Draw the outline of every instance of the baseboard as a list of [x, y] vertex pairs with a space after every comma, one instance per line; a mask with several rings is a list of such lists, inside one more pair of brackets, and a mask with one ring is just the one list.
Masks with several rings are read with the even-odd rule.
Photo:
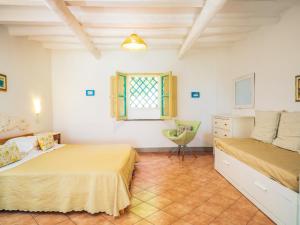
[[[154, 148], [134, 148], [139, 152], [165, 152], [174, 151], [178, 148], [176, 147], [156, 147]], [[186, 147], [186, 152], [190, 151], [201, 152], [213, 152], [213, 147]]]

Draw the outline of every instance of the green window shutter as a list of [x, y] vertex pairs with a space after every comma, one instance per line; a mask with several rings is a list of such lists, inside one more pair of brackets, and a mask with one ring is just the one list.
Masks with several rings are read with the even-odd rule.
[[161, 77], [161, 119], [170, 119], [170, 79], [171, 73], [167, 73], [169, 74], [162, 74]]
[[116, 113], [116, 119], [119, 120], [126, 120], [127, 118], [127, 81], [127, 77], [125, 74], [117, 73], [116, 79], [117, 87], [117, 94]]
[[161, 75], [161, 119], [170, 119], [173, 117], [177, 116], [177, 77], [173, 76], [171, 72], [169, 72], [169, 73]]

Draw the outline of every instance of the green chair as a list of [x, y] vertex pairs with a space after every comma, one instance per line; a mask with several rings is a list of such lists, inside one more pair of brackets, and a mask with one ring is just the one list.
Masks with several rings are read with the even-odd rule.
[[[196, 135], [201, 123], [202, 122], [196, 121], [185, 121], [175, 120], [176, 128], [177, 129], [171, 129], [163, 130], [163, 135], [171, 141], [178, 145], [177, 152], [178, 157], [181, 153], [182, 157], [182, 160], [184, 160], [184, 156], [186, 147], [188, 143], [189, 143], [193, 140]], [[189, 131], [190, 130], [184, 130], [182, 134], [177, 135], [177, 131], [180, 126], [188, 127], [192, 127], [193, 128]], [[171, 157], [172, 153], [172, 151], [170, 151], [169, 157]], [[194, 153], [193, 151], [192, 154], [196, 157], [197, 157]]]

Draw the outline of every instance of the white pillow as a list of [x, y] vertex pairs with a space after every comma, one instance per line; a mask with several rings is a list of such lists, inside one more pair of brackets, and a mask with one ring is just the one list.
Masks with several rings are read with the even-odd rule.
[[296, 151], [300, 154], [300, 112], [285, 112], [281, 114], [281, 117], [277, 137], [273, 142], [273, 144], [279, 147], [294, 151]]
[[30, 151], [34, 149], [38, 149], [38, 145], [37, 138], [36, 136], [26, 136], [28, 137], [23, 137], [13, 138], [7, 141], [5, 144], [8, 144], [15, 143], [18, 147], [20, 151], [25, 153]]
[[270, 111], [256, 111], [255, 114], [255, 126], [252, 132], [251, 137], [258, 140], [262, 141], [266, 143], [272, 143], [273, 139], [276, 137], [280, 116], [280, 112]]

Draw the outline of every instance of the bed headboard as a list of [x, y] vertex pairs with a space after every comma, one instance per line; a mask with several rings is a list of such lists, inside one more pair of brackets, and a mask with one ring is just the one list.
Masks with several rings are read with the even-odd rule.
[[23, 118], [12, 116], [7, 115], [0, 113], [0, 133], [3, 133], [16, 130], [21, 131], [23, 131], [23, 133], [28, 129], [29, 125], [27, 121]]
[[27, 134], [26, 134], [15, 136], [10, 137], [6, 138], [0, 139], [0, 145], [5, 143], [7, 140], [18, 137], [23, 137], [35, 135], [33, 133], [29, 133]]

